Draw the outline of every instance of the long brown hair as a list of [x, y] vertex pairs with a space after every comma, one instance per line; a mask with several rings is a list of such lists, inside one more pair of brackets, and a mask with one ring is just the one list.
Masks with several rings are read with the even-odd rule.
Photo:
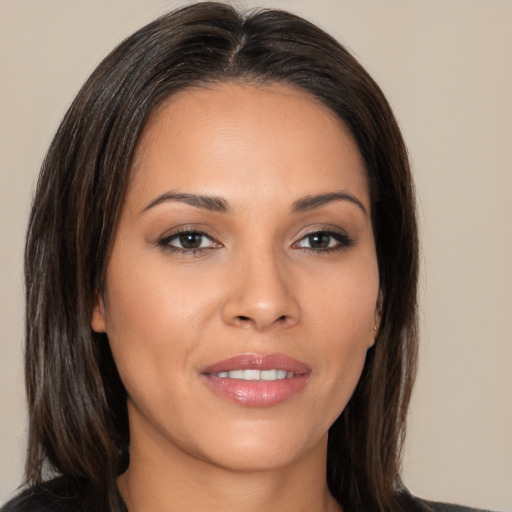
[[225, 4], [206, 2], [185, 7], [160, 17], [125, 40], [102, 62], [83, 86], [67, 113], [49, 149], [40, 174], [29, 223], [25, 261], [26, 289], [26, 382], [30, 420], [26, 473], [27, 484], [40, 484], [53, 475], [60, 475], [81, 487], [88, 506], [115, 511], [124, 509], [115, 482], [128, 465], [129, 435], [125, 392], [111, 355], [106, 335], [92, 332], [90, 324], [94, 300], [104, 287], [104, 276], [128, 179], [133, 151], [150, 113], [167, 97], [190, 86], [216, 82], [285, 83], [308, 92], [328, 106], [350, 130], [363, 157], [370, 185], [373, 223], [380, 275], [382, 317], [376, 343], [369, 351], [364, 371], [350, 402], [329, 431], [328, 460], [328, 487], [346, 511], [400, 511], [400, 457], [407, 411], [416, 368], [417, 348], [416, 298], [418, 267], [418, 247], [413, 188], [407, 154], [397, 123], [381, 90], [357, 61], [338, 42], [312, 24], [292, 14], [275, 10], [258, 10], [244, 15]]

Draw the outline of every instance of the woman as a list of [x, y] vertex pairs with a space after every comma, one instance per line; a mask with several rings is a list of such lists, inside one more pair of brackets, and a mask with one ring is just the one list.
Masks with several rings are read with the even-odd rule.
[[43, 165], [30, 220], [26, 250], [27, 316], [26, 374], [30, 421], [26, 473], [29, 489], [3, 510], [23, 510], [247, 510], [460, 510], [411, 498], [399, 479], [399, 457], [416, 363], [417, 234], [412, 183], [404, 144], [391, 110], [377, 85], [345, 49], [315, 26], [284, 12], [262, 11], [244, 17], [223, 3], [195, 4], [160, 18], [131, 36], [105, 59], [81, 90], [62, 123]]

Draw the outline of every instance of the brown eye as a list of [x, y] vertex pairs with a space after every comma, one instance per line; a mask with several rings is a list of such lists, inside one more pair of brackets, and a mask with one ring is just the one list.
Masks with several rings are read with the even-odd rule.
[[327, 251], [343, 249], [353, 245], [353, 240], [346, 235], [347, 234], [331, 231], [318, 231], [309, 234], [304, 237], [298, 242], [295, 245], [300, 248], [315, 251]]
[[200, 248], [203, 241], [204, 235], [199, 233], [181, 233], [177, 239], [182, 248], [187, 249], [196, 249]]
[[329, 248], [332, 238], [331, 236], [325, 233], [316, 233], [306, 237], [310, 248], [318, 249]]
[[221, 246], [205, 233], [200, 231], [182, 231], [162, 239], [157, 243], [162, 248], [177, 252], [195, 252], [213, 248], [217, 248]]

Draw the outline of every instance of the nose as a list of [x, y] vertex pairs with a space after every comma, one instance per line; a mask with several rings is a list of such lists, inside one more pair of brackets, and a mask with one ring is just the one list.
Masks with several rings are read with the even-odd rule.
[[289, 269], [274, 256], [260, 254], [241, 259], [239, 263], [231, 267], [229, 277], [228, 294], [222, 307], [222, 315], [224, 322], [232, 326], [251, 327], [259, 331], [277, 327], [290, 327], [299, 322], [301, 313], [299, 303], [293, 291], [294, 279]]

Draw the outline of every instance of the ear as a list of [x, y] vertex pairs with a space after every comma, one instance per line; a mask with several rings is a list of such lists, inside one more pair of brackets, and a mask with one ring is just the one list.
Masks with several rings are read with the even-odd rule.
[[92, 313], [91, 326], [94, 331], [98, 333], [102, 333], [106, 332], [105, 306], [103, 297], [99, 293]]
[[381, 288], [379, 292], [377, 299], [374, 316], [374, 326], [377, 327], [377, 333], [380, 326], [382, 316], [383, 298], [383, 293]]
[[371, 334], [370, 338], [370, 342], [368, 346], [368, 349], [374, 346], [376, 338], [378, 334], [381, 321], [382, 311], [382, 305], [383, 297], [382, 290], [380, 290], [378, 296], [375, 308], [374, 315], [374, 320]]
[[370, 340], [368, 344], [367, 349], [369, 349], [373, 347], [375, 343], [375, 339], [377, 334], [377, 330], [373, 326], [372, 329], [370, 335]]

